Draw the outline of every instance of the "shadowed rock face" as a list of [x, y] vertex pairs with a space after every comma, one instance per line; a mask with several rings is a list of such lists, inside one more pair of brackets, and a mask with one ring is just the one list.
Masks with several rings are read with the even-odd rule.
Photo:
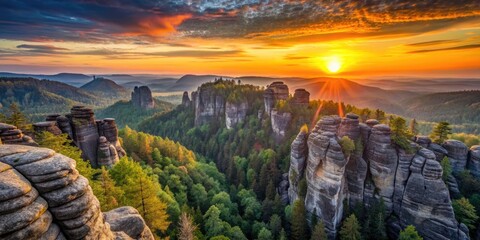
[[213, 85], [211, 86], [198, 88], [196, 95], [195, 106], [195, 126], [198, 126], [209, 123], [214, 120], [219, 119], [224, 116], [225, 112], [225, 99], [223, 95], [218, 94], [215, 90]]
[[285, 136], [287, 130], [292, 118], [292, 114], [288, 112], [278, 112], [278, 111], [274, 109], [271, 113], [271, 122], [272, 128], [274, 135], [275, 140], [278, 141], [282, 140]]
[[276, 101], [281, 100], [287, 100], [289, 96], [289, 90], [287, 85], [282, 82], [274, 82], [268, 86], [264, 93], [264, 98], [265, 112], [270, 116], [271, 112], [273, 109], [276, 103]]
[[82, 153], [82, 158], [89, 161], [93, 167], [97, 167], [97, 153], [98, 141], [99, 135], [97, 125], [94, 118], [94, 114], [92, 109], [81, 106], [74, 106], [71, 110], [71, 125], [75, 144], [81, 149]]
[[33, 126], [35, 132], [39, 132], [46, 131], [53, 133], [54, 135], [58, 135], [62, 134], [62, 132], [58, 126], [56, 121], [55, 120], [53, 121], [49, 121], [34, 123]]
[[[118, 226], [118, 220], [113, 218], [111, 223], [117, 227], [111, 229], [100, 209], [99, 203], [87, 181], [75, 168], [75, 161], [49, 149], [15, 145], [0, 145], [0, 238], [5, 239], [115, 239], [153, 239], [150, 231], [144, 223], [142, 228], [138, 222], [135, 228], [130, 228], [131, 224], [123, 224], [124, 228]], [[128, 207], [131, 218], [142, 219], [135, 210]]]
[[452, 166], [453, 173], [459, 173], [465, 169], [467, 165], [468, 152], [468, 148], [467, 147], [463, 142], [456, 140], [447, 140], [443, 145], [443, 147], [448, 151], [447, 155]]
[[476, 178], [480, 178], [480, 145], [475, 145], [470, 148], [470, 150], [468, 162], [468, 168], [474, 177], [475, 176]]
[[[308, 185], [305, 203], [308, 214], [315, 214], [324, 222], [329, 239], [335, 239], [344, 210], [343, 202], [347, 199], [352, 207], [359, 202], [369, 206], [383, 198], [387, 211], [387, 220], [390, 237], [394, 238], [398, 237], [398, 232], [408, 225], [414, 225], [420, 234], [426, 239], [468, 239], [468, 230], [456, 221], [451, 203], [449, 190], [442, 179], [442, 171], [437, 154], [443, 154], [461, 159], [466, 155], [464, 148], [457, 143], [448, 143], [444, 150], [453, 150], [445, 152], [426, 139], [421, 140], [423, 147], [415, 143], [411, 142], [412, 149], [419, 149], [411, 153], [399, 148], [390, 140], [390, 127], [369, 119], [366, 124], [359, 124], [357, 115], [348, 114], [344, 119], [334, 116], [323, 117], [309, 134], [300, 133], [292, 144], [291, 155], [289, 199], [291, 203], [298, 198], [298, 176], [292, 177], [292, 172], [300, 174], [304, 172]], [[356, 143], [356, 149], [349, 155], [344, 154], [339, 140], [342, 136], [347, 136]], [[472, 147], [469, 157], [469, 163], [477, 161], [477, 147]], [[308, 135], [307, 146], [305, 151], [303, 136]], [[432, 148], [438, 151], [434, 152], [426, 148]], [[302, 164], [305, 158], [307, 164]]]
[[186, 90], [183, 94], [182, 99], [182, 105], [185, 106], [190, 106], [191, 102], [187, 91]]
[[225, 108], [225, 117], [226, 125], [227, 129], [230, 129], [236, 126], [239, 122], [244, 120], [246, 117], [248, 109], [248, 104], [247, 102], [243, 102], [233, 103], [227, 102]]
[[304, 89], [296, 89], [293, 98], [293, 102], [298, 105], [308, 106], [309, 102], [310, 93]]
[[141, 86], [139, 87], [135, 87], [134, 90], [131, 95], [132, 104], [137, 107], [144, 109], [153, 109], [155, 106], [155, 104], [151, 91], [148, 86]]

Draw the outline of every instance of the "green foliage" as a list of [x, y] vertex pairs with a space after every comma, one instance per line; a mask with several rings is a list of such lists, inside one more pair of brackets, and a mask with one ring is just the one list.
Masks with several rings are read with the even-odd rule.
[[455, 213], [455, 217], [459, 222], [463, 223], [472, 231], [476, 229], [476, 225], [475, 224], [479, 217], [476, 213], [476, 209], [475, 208], [470, 202], [467, 198], [462, 197], [462, 198], [453, 201], [452, 205]]
[[343, 153], [348, 157], [349, 157], [351, 153], [355, 150], [355, 144], [353, 140], [352, 140], [347, 136], [343, 136], [340, 140], [339, 138], [339, 143], [342, 148]]
[[453, 139], [461, 141], [467, 145], [469, 147], [476, 145], [480, 145], [480, 135], [476, 134], [457, 133], [454, 133], [450, 135], [450, 138]]
[[469, 197], [474, 194], [480, 192], [480, 181], [471, 174], [469, 170], [465, 170], [458, 174], [457, 179], [460, 189], [459, 189], [462, 195], [466, 197]]
[[446, 156], [445, 156], [440, 163], [443, 170], [442, 177], [443, 181], [446, 182], [447, 182], [448, 178], [452, 173], [452, 167], [448, 157]]
[[5, 118], [7, 124], [10, 124], [16, 126], [19, 130], [20, 128], [23, 132], [27, 132], [31, 131], [31, 125], [29, 125], [26, 117], [20, 110], [17, 104], [15, 103], [11, 103], [8, 109], [8, 114]]
[[341, 240], [360, 240], [361, 236], [360, 232], [361, 228], [357, 219], [355, 215], [351, 214], [343, 223], [340, 232], [339, 232]]
[[445, 140], [449, 139], [448, 138], [448, 134], [449, 136], [452, 132], [451, 133], [452, 128], [451, 128], [449, 123], [444, 121], [440, 122], [435, 126], [430, 135], [430, 137], [432, 140], [434, 142], [438, 144], [443, 144]]
[[400, 231], [399, 238], [397, 239], [402, 240], [423, 240], [423, 239], [418, 233], [413, 225], [408, 225], [404, 230]]
[[304, 240], [308, 238], [308, 225], [306, 217], [306, 211], [304, 203], [304, 199], [300, 198], [295, 201], [293, 205], [291, 224], [292, 233], [291, 234], [291, 239], [296, 240]]
[[320, 221], [315, 225], [310, 239], [313, 240], [326, 240], [328, 239], [327, 235], [325, 231], [325, 227], [323, 221]]
[[119, 207], [119, 205], [123, 199], [124, 195], [124, 191], [120, 187], [116, 186], [115, 181], [111, 177], [108, 171], [102, 166], [101, 172], [102, 173], [98, 175], [97, 179], [98, 184], [93, 184], [92, 187], [95, 194], [100, 203], [101, 208], [103, 212], [109, 211], [115, 208]]
[[389, 125], [391, 129], [391, 138], [393, 142], [397, 144], [401, 148], [410, 152], [412, 151], [412, 148], [410, 144], [410, 140], [412, 137], [412, 133], [411, 133], [407, 130], [406, 123], [405, 119], [404, 119], [400, 117], [392, 117], [390, 121], [389, 120]]
[[272, 239], [272, 235], [271, 231], [270, 231], [266, 228], [262, 228], [259, 233], [257, 239], [258, 240], [270, 240]]
[[413, 134], [414, 135], [418, 135], [419, 131], [418, 130], [418, 124], [415, 118], [413, 118], [410, 122], [409, 128], [409, 132]]

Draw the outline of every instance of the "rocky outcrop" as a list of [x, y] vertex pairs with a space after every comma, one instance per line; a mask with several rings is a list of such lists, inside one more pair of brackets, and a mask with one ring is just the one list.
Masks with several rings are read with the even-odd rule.
[[115, 209], [108, 212], [104, 213], [105, 221], [110, 224], [110, 228], [114, 233], [116, 235], [120, 235], [117, 233], [124, 233], [131, 238], [136, 239], [152, 239], [154, 238], [150, 230], [146, 224], [144, 220], [136, 209], [128, 206]]
[[264, 100], [265, 112], [270, 116], [271, 112], [275, 106], [277, 100], [287, 100], [289, 96], [289, 90], [287, 85], [282, 82], [274, 82], [268, 86], [264, 93]]
[[225, 108], [225, 118], [227, 130], [233, 128], [240, 122], [244, 120], [245, 120], [247, 114], [248, 108], [248, 103], [245, 101], [241, 101], [236, 103], [227, 102]]
[[442, 146], [448, 151], [447, 155], [452, 166], [452, 170], [454, 174], [457, 174], [466, 169], [468, 156], [468, 148], [463, 142], [456, 140], [447, 140]]
[[38, 145], [32, 138], [28, 136], [23, 134], [22, 131], [15, 126], [3, 123], [0, 123], [0, 141], [4, 144], [16, 144], [34, 146], [38, 146]]
[[304, 170], [306, 165], [308, 153], [307, 144], [308, 132], [301, 131], [297, 136], [293, 142], [291, 146], [290, 167], [288, 175], [289, 184], [288, 195], [288, 199], [292, 202], [298, 199], [298, 185], [300, 181], [304, 174]]
[[[99, 203], [86, 179], [75, 169], [75, 161], [49, 149], [15, 145], [0, 145], [0, 238], [5, 239], [134, 239], [153, 239], [150, 231], [135, 211], [130, 211], [128, 215], [124, 215], [132, 224], [119, 224], [119, 219], [111, 218], [113, 229], [105, 220], [106, 218], [100, 209]], [[126, 212], [120, 209], [119, 212]]]
[[[369, 119], [366, 124], [358, 123], [358, 116], [350, 113], [344, 118], [333, 116], [322, 117], [308, 135], [306, 155], [305, 156], [300, 133], [292, 144], [290, 173], [300, 173], [304, 170], [307, 183], [307, 195], [305, 199], [305, 206], [309, 215], [314, 214], [324, 222], [329, 239], [335, 239], [344, 210], [344, 202], [349, 202], [352, 209], [357, 203], [362, 203], [367, 208], [381, 201], [385, 204], [389, 233], [392, 238], [398, 237], [399, 231], [409, 225], [414, 225], [424, 239], [468, 239], [468, 229], [456, 221], [451, 203], [449, 190], [442, 179], [442, 170], [438, 157], [442, 154], [458, 159], [465, 155], [464, 148], [456, 142], [448, 141], [444, 146], [445, 153], [440, 146], [436, 146], [426, 138], [416, 138], [417, 143], [411, 142], [411, 151], [400, 149], [390, 138], [390, 127]], [[289, 192], [290, 202], [296, 200], [298, 193], [298, 178], [289, 176], [290, 185]], [[355, 142], [355, 150], [350, 153], [344, 153], [340, 140], [345, 135]], [[472, 148], [469, 159], [476, 154]], [[302, 165], [302, 160], [306, 157], [306, 164]]]
[[182, 99], [182, 106], [188, 106], [186, 107], [190, 106], [191, 102], [187, 91], [186, 90], [183, 94]]
[[288, 127], [292, 119], [292, 114], [288, 112], [280, 112], [274, 109], [271, 113], [270, 120], [271, 118], [271, 124], [274, 135], [275, 140], [278, 141], [282, 140], [285, 136], [288, 129]]
[[138, 87], [136, 86], [131, 94], [131, 101], [133, 105], [139, 108], [146, 109], [144, 110], [152, 109], [155, 107], [155, 103], [153, 97], [152, 98], [152, 93], [149, 87], [147, 86], [142, 86]]
[[293, 103], [300, 106], [307, 106], [309, 105], [309, 101], [310, 93], [304, 89], [296, 89], [294, 93], [293, 99]]
[[[126, 155], [125, 151], [122, 147], [118, 139], [118, 130], [114, 118], [108, 118], [101, 120], [95, 120], [93, 110], [83, 106], [74, 106], [69, 114], [65, 117], [57, 115], [49, 115], [46, 119], [50, 121], [35, 123], [34, 126], [35, 132], [47, 131], [57, 135], [63, 133], [68, 134], [75, 144], [82, 152], [82, 158], [89, 161], [93, 167], [110, 166], [118, 161], [118, 158]], [[54, 116], [56, 116], [56, 120], [52, 120]]]
[[468, 170], [470, 170], [471, 174], [477, 178], [480, 178], [480, 145], [475, 145], [470, 148], [468, 160]]
[[214, 84], [211, 85], [199, 87], [196, 94], [195, 107], [195, 126], [198, 126], [209, 123], [214, 120], [219, 119], [223, 117], [225, 113], [225, 103], [226, 105], [225, 96], [217, 92]]

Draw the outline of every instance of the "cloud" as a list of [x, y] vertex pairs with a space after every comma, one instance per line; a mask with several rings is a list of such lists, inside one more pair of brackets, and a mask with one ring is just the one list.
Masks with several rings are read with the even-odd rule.
[[243, 57], [245, 56], [244, 51], [240, 50], [224, 50], [220, 51], [202, 50], [180, 50], [176, 51], [170, 51], [160, 52], [146, 53], [145, 55], [149, 56], [170, 57], [182, 57], [203, 58], [209, 58], [232, 57]]
[[452, 47], [445, 48], [429, 49], [418, 50], [407, 52], [410, 53], [425, 53], [432, 52], [445, 51], [458, 50], [475, 49], [480, 48], [480, 44], [470, 44], [468, 45], [464, 45]]
[[69, 50], [67, 48], [63, 48], [57, 47], [50, 45], [36, 45], [26, 44], [22, 44], [20, 45], [19, 45], [15, 48], [22, 49], [27, 49], [27, 51], [34, 53], [38, 53], [53, 54], [58, 53], [61, 51]]
[[430, 41], [420, 42], [408, 44], [404, 45], [406, 46], [413, 47], [417, 47], [432, 46], [444, 44], [450, 43], [454, 43], [459, 42], [458, 40], [454, 40], [450, 39], [451, 40], [436, 40]]

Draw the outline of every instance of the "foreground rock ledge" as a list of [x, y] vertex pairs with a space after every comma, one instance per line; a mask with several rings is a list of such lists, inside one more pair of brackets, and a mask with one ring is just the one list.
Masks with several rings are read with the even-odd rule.
[[54, 152], [50, 149], [17, 145], [0, 145], [0, 239], [153, 239], [153, 235], [136, 209], [129, 207], [122, 207], [111, 211], [105, 214], [101, 212], [99, 202], [93, 193], [87, 179], [80, 175], [75, 168], [76, 164], [75, 160]]

